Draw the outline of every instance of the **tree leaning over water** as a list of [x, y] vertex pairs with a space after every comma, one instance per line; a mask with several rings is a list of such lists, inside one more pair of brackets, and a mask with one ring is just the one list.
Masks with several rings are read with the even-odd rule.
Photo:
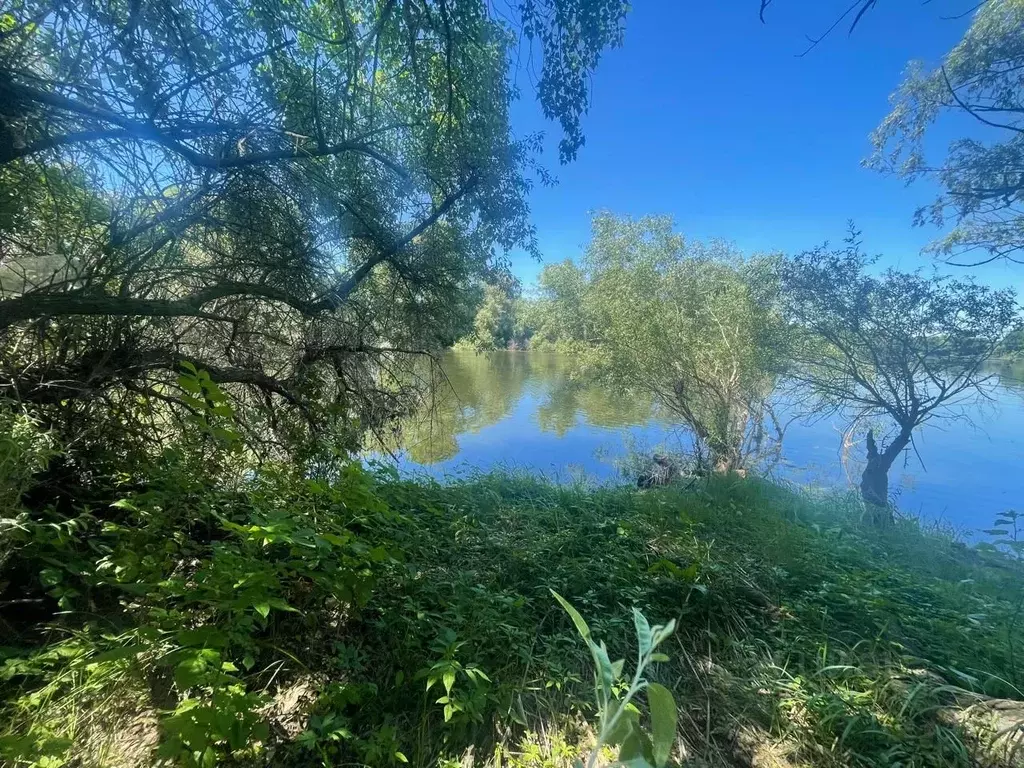
[[869, 417], [887, 420], [895, 430], [887, 440], [877, 439], [872, 430], [866, 435], [867, 460], [860, 486], [862, 496], [882, 521], [890, 516], [888, 473], [898, 457], [913, 444], [915, 430], [927, 422], [961, 416], [960, 407], [982, 398], [997, 378], [983, 367], [1006, 337], [1022, 326], [1014, 291], [998, 290], [966, 280], [889, 270], [872, 275], [872, 261], [862, 253], [854, 232], [844, 248], [831, 250], [824, 246], [801, 254], [782, 265], [781, 294], [795, 342], [791, 348], [794, 364], [791, 375], [813, 388], [823, 409], [837, 409], [854, 419]]
[[449, 345], [464, 330], [466, 309], [457, 299], [475, 281], [506, 269], [503, 253], [512, 246], [536, 249], [526, 201], [540, 139], [512, 137], [508, 109], [517, 91], [509, 79], [510, 57], [522, 32], [542, 56], [537, 89], [542, 108], [562, 126], [561, 159], [570, 161], [583, 142], [580, 119], [587, 106], [586, 79], [604, 47], [620, 42], [626, 6], [615, 0], [528, 1], [513, 26], [477, 0], [282, 3], [191, 0], [170, 5], [112, 0], [87, 4], [26, 0], [9, 6], [0, 19], [0, 392], [88, 443], [157, 444], [165, 427], [187, 410], [175, 385], [181, 360], [207, 371], [231, 398], [253, 444], [268, 444], [341, 422], [352, 434], [383, 423], [404, 407], [400, 384], [410, 356]]
[[719, 473], [749, 469], [778, 449], [782, 428], [773, 415], [771, 399], [784, 363], [786, 341], [776, 308], [775, 257], [744, 259], [725, 244], [689, 241], [675, 232], [669, 217], [625, 218], [602, 212], [593, 218], [593, 234], [581, 266], [565, 263], [547, 268], [540, 281], [544, 297], [538, 309], [538, 337], [578, 354], [583, 376], [595, 376], [620, 388], [626, 396], [631, 390], [655, 399], [692, 433], [700, 461]]

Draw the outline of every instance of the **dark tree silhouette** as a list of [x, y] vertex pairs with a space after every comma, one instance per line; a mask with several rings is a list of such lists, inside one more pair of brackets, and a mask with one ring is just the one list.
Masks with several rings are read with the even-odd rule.
[[[786, 314], [799, 340], [793, 347], [796, 365], [793, 375], [813, 388], [823, 406], [840, 409], [852, 416], [887, 419], [895, 428], [892, 437], [882, 445], [871, 430], [867, 437], [867, 462], [861, 481], [862, 497], [877, 510], [888, 509], [888, 472], [899, 455], [911, 445], [915, 429], [933, 419], [955, 417], [960, 406], [984, 395], [995, 377], [983, 367], [1006, 336], [1022, 324], [1012, 289], [998, 290], [968, 281], [893, 270], [870, 274], [871, 261], [862, 254], [854, 232], [844, 249], [833, 250], [823, 247], [799, 255], [782, 266], [782, 291]], [[878, 511], [881, 520], [889, 515]]]

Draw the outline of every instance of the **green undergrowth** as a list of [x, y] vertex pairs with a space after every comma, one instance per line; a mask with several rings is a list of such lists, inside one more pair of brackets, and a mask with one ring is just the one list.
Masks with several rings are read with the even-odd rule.
[[671, 761], [685, 765], [962, 766], [1012, 761], [1020, 735], [985, 709], [997, 698], [1004, 718], [1024, 686], [1018, 626], [1024, 595], [1016, 559], [970, 547], [904, 519], [885, 532], [862, 526], [858, 505], [844, 497], [819, 497], [755, 480], [719, 479], [699, 488], [650, 490], [557, 486], [525, 476], [492, 473], [444, 485], [350, 465], [330, 482], [279, 469], [265, 469], [228, 487], [211, 483], [172, 453], [147, 484], [108, 488], [109, 499], [4, 512], [1, 568], [0, 759], [11, 765], [368, 765], [560, 767], [585, 759], [596, 734], [590, 653], [551, 591], [566, 597], [615, 658], [636, 656], [632, 608], [658, 623], [677, 622], [649, 679], [671, 691], [680, 711]]

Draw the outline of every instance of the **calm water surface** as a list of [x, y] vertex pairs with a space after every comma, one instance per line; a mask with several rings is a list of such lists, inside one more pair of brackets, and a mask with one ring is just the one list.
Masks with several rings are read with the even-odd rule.
[[[485, 354], [449, 353], [441, 363], [451, 385], [437, 391], [433, 408], [408, 423], [399, 460], [401, 470], [442, 477], [501, 466], [537, 471], [559, 480], [583, 476], [605, 482], [622, 479], [617, 462], [632, 449], [686, 450], [686, 435], [662, 417], [650, 402], [626, 399], [600, 387], [578, 388], [567, 377], [567, 361], [559, 355], [533, 352], [497, 352]], [[912, 453], [893, 467], [890, 480], [901, 510], [941, 520], [968, 531], [989, 526], [998, 511], [1024, 507], [1024, 366], [998, 368], [1000, 380], [993, 400], [964, 414], [970, 418], [924, 426], [916, 437], [920, 460]], [[846, 425], [836, 418], [792, 423], [786, 432], [782, 461], [772, 472], [779, 477], [813, 485], [844, 487], [848, 482], [840, 457], [841, 434]]]

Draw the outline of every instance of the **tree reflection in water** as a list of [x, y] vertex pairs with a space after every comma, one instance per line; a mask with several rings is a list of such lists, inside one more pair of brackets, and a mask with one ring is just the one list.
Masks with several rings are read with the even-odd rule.
[[477, 432], [511, 416], [517, 405], [527, 397], [535, 404], [534, 418], [541, 430], [562, 436], [581, 420], [593, 426], [613, 429], [642, 424], [659, 417], [650, 399], [635, 393], [621, 393], [582, 383], [574, 378], [570, 360], [556, 353], [505, 351], [479, 353], [448, 352], [439, 360], [444, 375], [420, 409], [402, 423], [400, 444], [390, 448], [403, 448], [409, 459], [419, 464], [428, 465], [454, 458], [459, 452], [458, 434]]

